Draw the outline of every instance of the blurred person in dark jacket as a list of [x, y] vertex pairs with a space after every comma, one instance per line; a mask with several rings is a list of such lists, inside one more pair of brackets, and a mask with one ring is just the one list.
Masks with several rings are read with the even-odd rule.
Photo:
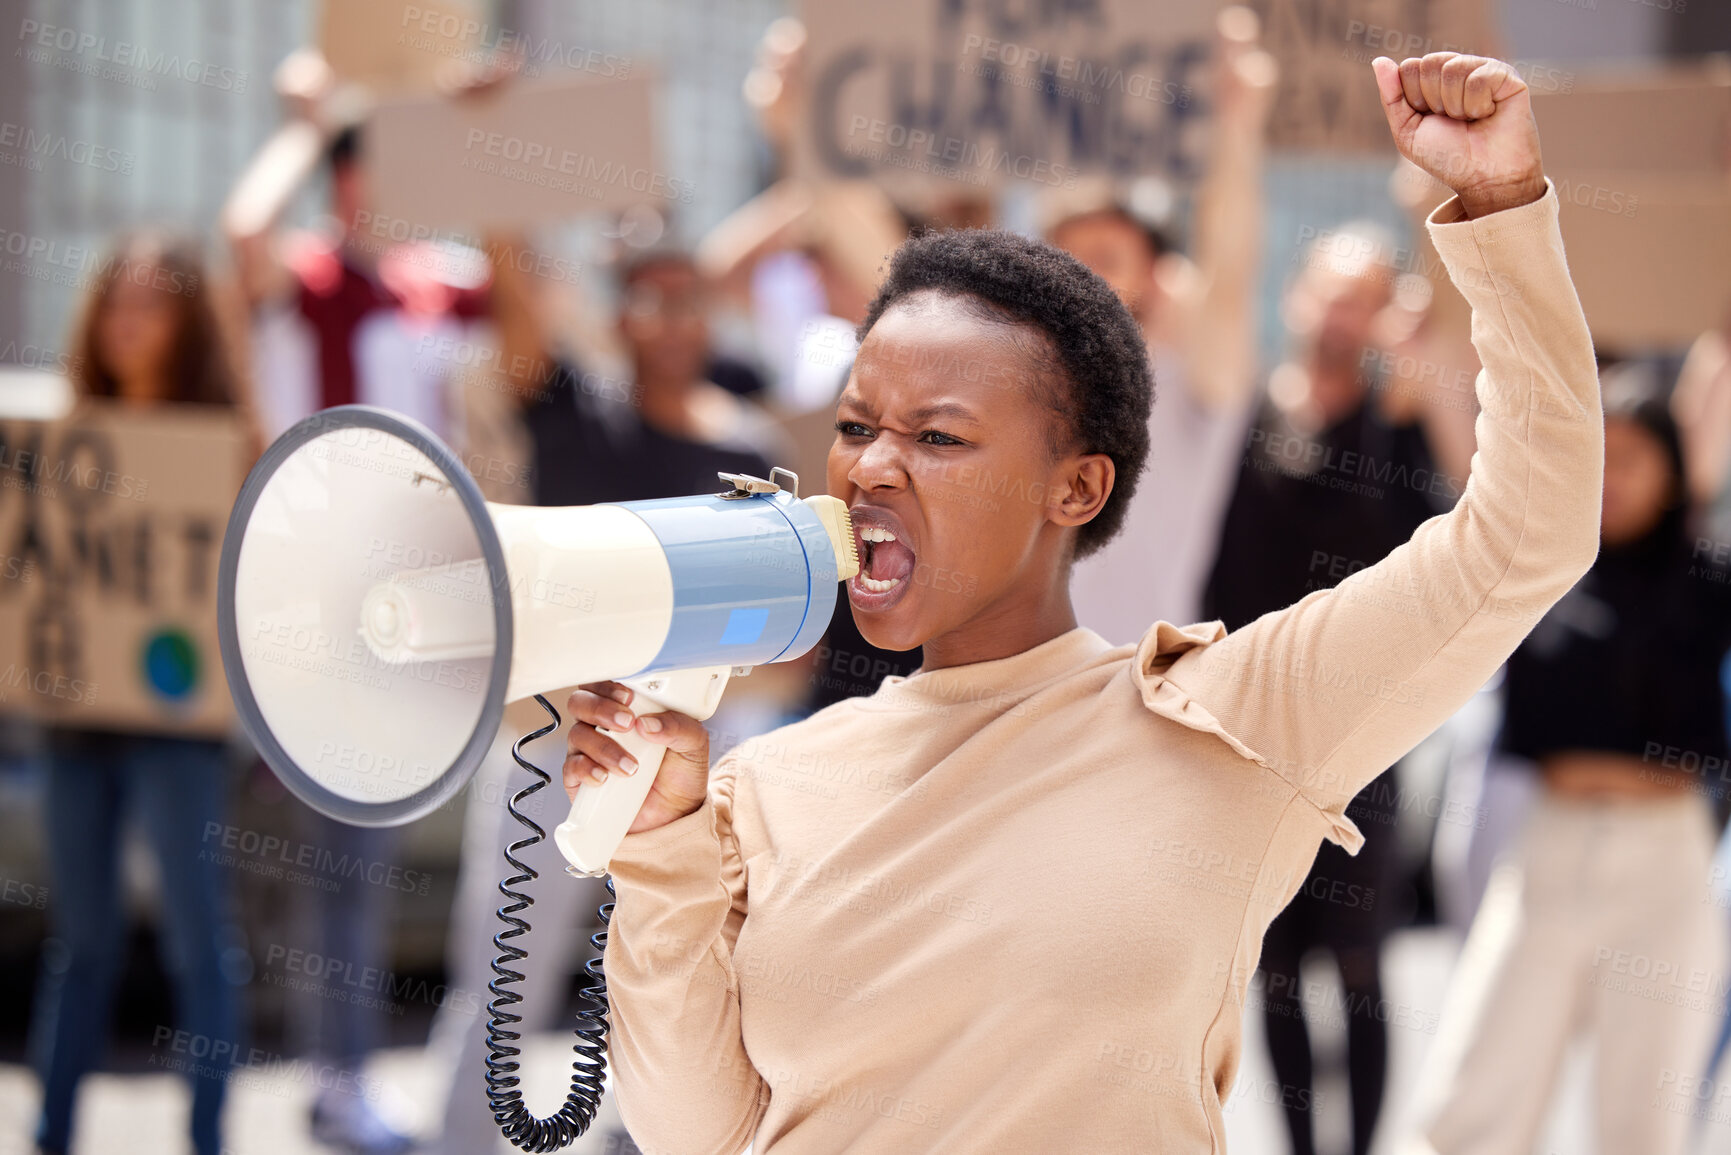
[[[1204, 595], [1203, 613], [1235, 630], [1376, 562], [1409, 538], [1421, 522], [1451, 506], [1460, 484], [1436, 468], [1423, 424], [1391, 420], [1379, 377], [1364, 370], [1379, 363], [1374, 353], [1413, 328], [1415, 307], [1398, 292], [1393, 239], [1372, 224], [1347, 224], [1314, 242], [1282, 305], [1293, 351], [1270, 375], [1267, 392], [1248, 434]], [[1320, 948], [1334, 957], [1346, 994], [1347, 1055], [1354, 1155], [1366, 1155], [1381, 1110], [1389, 1045], [1379, 966], [1391, 891], [1397, 881], [1394, 785], [1384, 776], [1363, 789], [1346, 811], [1366, 836], [1356, 857], [1333, 844], [1322, 847], [1303, 886], [1265, 935], [1261, 963], [1266, 1033], [1295, 1155], [1315, 1151], [1312, 1049], [1301, 972], [1304, 956]], [[1264, 672], [1296, 695], [1357, 695], [1351, 671], [1315, 671], [1296, 659], [1292, 668]]]

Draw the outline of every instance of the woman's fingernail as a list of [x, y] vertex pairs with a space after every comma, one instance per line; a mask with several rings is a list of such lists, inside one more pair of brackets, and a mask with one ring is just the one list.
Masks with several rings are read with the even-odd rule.
[[598, 767], [591, 770], [590, 775], [592, 781], [598, 784], [604, 783], [606, 779], [605, 771]]
[[637, 761], [629, 755], [623, 755], [620, 761], [620, 767], [626, 774], [634, 773], [638, 766]]
[[617, 711], [614, 716], [614, 720], [615, 724], [623, 728], [629, 728], [633, 722], [633, 717], [628, 711]]
[[642, 719], [643, 728], [646, 732], [653, 733], [661, 732], [662, 727], [662, 723], [659, 718], [652, 716], [647, 716]]
[[611, 693], [611, 697], [621, 705], [629, 705], [631, 700], [632, 694], [631, 690], [627, 688], [621, 687]]

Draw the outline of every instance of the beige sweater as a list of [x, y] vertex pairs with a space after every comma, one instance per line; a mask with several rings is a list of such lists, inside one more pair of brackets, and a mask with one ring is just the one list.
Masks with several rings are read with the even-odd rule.
[[1477, 458], [1461, 501], [1378, 564], [1238, 631], [1156, 622], [1137, 646], [1112, 647], [1082, 628], [1009, 658], [887, 680], [878, 691], [745, 743], [718, 762], [701, 809], [660, 829], [628, 836], [612, 865], [619, 895], [606, 955], [614, 1089], [631, 1135], [652, 1155], [740, 1152], [755, 1140], [754, 1155], [1223, 1152], [1222, 1112], [1240, 1060], [1242, 1003], [1266, 927], [1299, 887], [1324, 837], [1356, 850], [1363, 838], [1342, 812], [1354, 793], [1439, 725], [1491, 675], [1540, 615], [1586, 571], [1597, 553], [1603, 427], [1592, 346], [1565, 265], [1553, 190], [1537, 203], [1465, 223], [1451, 200], [1429, 222], [1437, 247], [1474, 311], [1473, 338], [1483, 360]]

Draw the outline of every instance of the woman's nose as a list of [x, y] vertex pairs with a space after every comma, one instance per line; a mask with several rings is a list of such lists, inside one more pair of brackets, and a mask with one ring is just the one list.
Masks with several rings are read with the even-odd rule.
[[906, 487], [907, 472], [899, 449], [892, 438], [881, 433], [864, 447], [848, 475], [850, 482], [864, 490]]

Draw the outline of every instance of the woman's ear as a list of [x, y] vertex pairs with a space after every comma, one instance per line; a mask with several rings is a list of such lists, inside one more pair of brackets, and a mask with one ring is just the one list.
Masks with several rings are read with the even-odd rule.
[[1080, 526], [1097, 516], [1112, 492], [1115, 481], [1115, 466], [1109, 455], [1096, 453], [1077, 456], [1069, 459], [1066, 470], [1050, 491], [1047, 506], [1048, 518], [1055, 524], [1067, 527]]

